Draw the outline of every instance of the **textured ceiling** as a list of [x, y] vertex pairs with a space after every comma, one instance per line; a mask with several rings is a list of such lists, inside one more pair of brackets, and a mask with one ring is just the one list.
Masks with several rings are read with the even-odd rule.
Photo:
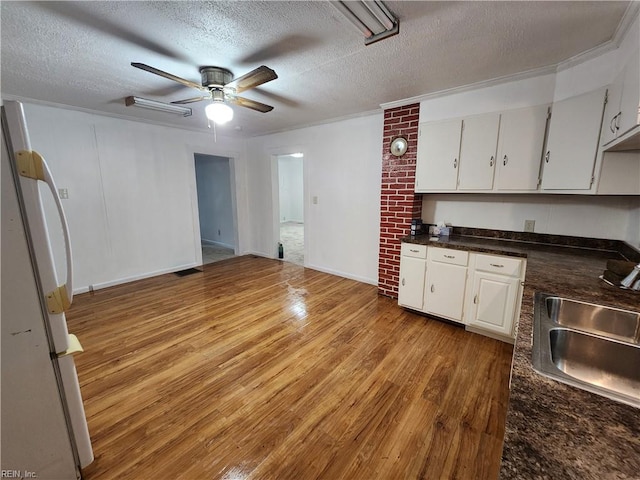
[[1, 89], [4, 96], [20, 97], [195, 128], [207, 128], [203, 102], [192, 104], [195, 113], [189, 118], [124, 106], [124, 97], [134, 95], [168, 102], [198, 95], [197, 91], [130, 66], [131, 61], [145, 63], [199, 83], [198, 67], [208, 65], [223, 66], [239, 76], [264, 63], [276, 71], [279, 78], [242, 95], [275, 106], [267, 115], [234, 106], [235, 120], [219, 129], [230, 134], [250, 136], [293, 128], [375, 110], [382, 104], [556, 64], [611, 40], [630, 2], [455, 2], [387, 1], [387, 5], [400, 19], [400, 34], [365, 47], [362, 35], [326, 1], [145, 2], [1, 2]]

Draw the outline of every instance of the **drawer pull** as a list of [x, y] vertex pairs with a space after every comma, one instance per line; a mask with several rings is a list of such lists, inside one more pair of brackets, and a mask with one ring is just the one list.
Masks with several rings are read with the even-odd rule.
[[419, 250], [411, 249], [410, 248], [410, 252], [417, 253], [419, 253]]
[[430, 290], [433, 294], [434, 292], [434, 285], [432, 284], [430, 288]]
[[491, 266], [498, 268], [503, 268], [504, 266], [505, 265], [499, 264], [490, 263]]
[[445, 258], [454, 259], [455, 259], [455, 256], [451, 255], [444, 255]]

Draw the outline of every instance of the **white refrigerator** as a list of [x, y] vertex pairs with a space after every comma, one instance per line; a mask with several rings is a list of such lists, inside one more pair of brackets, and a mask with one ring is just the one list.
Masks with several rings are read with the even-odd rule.
[[[81, 478], [81, 469], [94, 460], [73, 354], [83, 351], [77, 339], [68, 333], [65, 315], [72, 301], [72, 262], [67, 223], [55, 184], [46, 163], [40, 154], [32, 152], [22, 104], [14, 101], [4, 101], [2, 107], [1, 222], [1, 318], [1, 451], [0, 461], [3, 477], [34, 478], [41, 480], [72, 480]], [[42, 202], [56, 202], [60, 224], [50, 231], [61, 231], [66, 245], [66, 278], [61, 283], [56, 271]]]

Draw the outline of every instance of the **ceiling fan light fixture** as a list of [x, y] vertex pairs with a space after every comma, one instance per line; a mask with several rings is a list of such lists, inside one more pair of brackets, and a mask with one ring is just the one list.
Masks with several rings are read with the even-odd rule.
[[233, 109], [223, 102], [221, 101], [214, 101], [205, 107], [205, 113], [208, 119], [220, 125], [225, 124], [232, 120], [234, 114]]

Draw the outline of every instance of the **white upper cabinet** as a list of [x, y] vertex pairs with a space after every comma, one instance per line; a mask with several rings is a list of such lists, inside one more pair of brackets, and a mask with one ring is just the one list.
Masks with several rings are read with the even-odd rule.
[[601, 144], [605, 145], [616, 139], [618, 133], [618, 129], [616, 123], [619, 122], [622, 91], [624, 76], [624, 72], [621, 72], [610, 86], [608, 90], [607, 99], [603, 121], [601, 139]]
[[456, 190], [458, 179], [459, 156], [462, 127], [462, 119], [423, 123], [419, 127], [416, 173], [416, 192], [435, 191], [451, 191]]
[[549, 128], [547, 147], [543, 164], [542, 190], [587, 190], [591, 188], [602, 122], [605, 97], [605, 89], [600, 89], [554, 103]]
[[617, 76], [609, 89], [608, 98], [603, 123], [601, 144], [605, 145], [622, 136], [640, 123], [640, 49], [637, 49], [630, 57], [625, 67]]
[[546, 125], [549, 114], [549, 105], [540, 105], [503, 112], [500, 125], [495, 186], [496, 190], [536, 190], [539, 184], [540, 166], [543, 153]]
[[471, 117], [463, 119], [463, 126], [460, 153], [459, 179], [458, 190], [491, 190], [493, 186], [497, 149], [498, 132], [500, 121], [500, 114], [495, 113]]
[[621, 96], [620, 107], [620, 113], [617, 119], [617, 137], [622, 136], [640, 123], [640, 48], [632, 56], [624, 71], [624, 77]]
[[515, 110], [471, 116], [459, 119], [420, 124], [416, 172], [416, 193], [458, 191], [468, 192], [527, 191], [536, 190], [539, 183], [540, 164], [543, 150], [548, 112], [548, 104]]

